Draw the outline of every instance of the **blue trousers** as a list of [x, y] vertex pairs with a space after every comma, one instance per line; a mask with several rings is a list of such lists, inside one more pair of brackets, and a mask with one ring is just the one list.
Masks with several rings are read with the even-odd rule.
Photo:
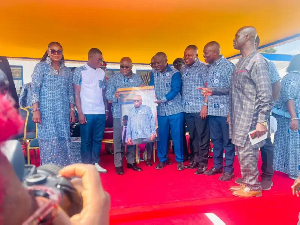
[[160, 162], [165, 162], [167, 159], [167, 149], [169, 137], [169, 129], [171, 129], [172, 138], [173, 142], [176, 159], [177, 162], [183, 162], [183, 138], [182, 140], [183, 132], [183, 122], [184, 114], [182, 113], [178, 113], [178, 114], [167, 116], [158, 116], [158, 133], [159, 137], [158, 146], [157, 152], [158, 150], [158, 157]]
[[81, 150], [82, 162], [86, 164], [93, 164], [98, 163], [100, 159], [99, 159], [102, 142], [105, 126], [106, 121], [106, 117], [105, 114], [85, 114], [86, 119], [87, 123], [83, 125], [82, 124], [80, 125], [81, 143]]
[[213, 143], [214, 145], [213, 151], [214, 161], [214, 167], [217, 169], [222, 169], [223, 167], [223, 152], [225, 148], [225, 163], [224, 172], [227, 172], [232, 173], [234, 169], [233, 170], [233, 165], [235, 153], [235, 147], [231, 142], [229, 138], [229, 126], [227, 122], [227, 118], [226, 117], [216, 116], [209, 116], [210, 135]]

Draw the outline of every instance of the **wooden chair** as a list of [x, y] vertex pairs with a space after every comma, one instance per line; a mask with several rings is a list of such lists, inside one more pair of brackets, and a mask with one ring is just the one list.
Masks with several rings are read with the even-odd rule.
[[[30, 150], [34, 150], [35, 162], [36, 162], [37, 149], [39, 148], [38, 145], [37, 137], [38, 131], [37, 124], [33, 122], [32, 116], [33, 117], [32, 111], [32, 107], [28, 107], [22, 108], [22, 106], [19, 110], [20, 114], [25, 120], [23, 136], [23, 141], [26, 145], [27, 151], [27, 160], [28, 166], [30, 163]], [[30, 144], [32, 140], [36, 140], [31, 144]]]

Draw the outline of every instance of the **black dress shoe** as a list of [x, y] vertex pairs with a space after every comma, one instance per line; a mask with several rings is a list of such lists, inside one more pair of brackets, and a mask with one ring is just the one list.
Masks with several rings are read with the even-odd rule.
[[204, 173], [204, 174], [209, 176], [213, 175], [220, 174], [223, 172], [223, 169], [217, 169], [214, 167], [212, 168]]
[[131, 164], [127, 163], [127, 168], [132, 169], [135, 171], [141, 171], [143, 170], [139, 167], [138, 167], [136, 163]]
[[202, 174], [206, 171], [207, 167], [208, 166], [199, 166], [197, 170], [194, 174], [198, 175], [201, 174]]
[[152, 166], [152, 161], [148, 159], [146, 162], [147, 167], [148, 166]]
[[116, 167], [116, 173], [119, 175], [123, 175], [124, 173], [123, 167], [122, 166], [120, 167]]
[[170, 159], [168, 158], [165, 162], [166, 165], [171, 165], [172, 163]]
[[193, 163], [189, 164], [188, 168], [190, 169], [194, 169], [199, 167], [199, 163], [197, 162], [191, 162]]
[[177, 165], [177, 170], [180, 171], [184, 170], [185, 168], [184, 164], [182, 163], [184, 162], [178, 162]]
[[165, 165], [165, 162], [159, 162], [156, 167], [156, 169], [160, 170], [161, 168], [162, 170]]
[[225, 172], [222, 174], [223, 175], [219, 177], [219, 180], [222, 181], [227, 181], [231, 180], [234, 176], [234, 173]]

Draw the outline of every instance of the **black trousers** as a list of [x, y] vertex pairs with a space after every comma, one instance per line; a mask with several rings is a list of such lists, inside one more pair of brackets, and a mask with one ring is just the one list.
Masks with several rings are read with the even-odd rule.
[[274, 171], [273, 168], [274, 150], [274, 146], [272, 142], [270, 137], [268, 137], [265, 144], [261, 149], [262, 164], [261, 168], [262, 172], [261, 177], [262, 179], [271, 180], [272, 180], [273, 175]]
[[207, 166], [208, 161], [208, 157], [210, 140], [210, 132], [209, 127], [208, 116], [205, 120], [200, 118], [200, 113], [185, 113], [185, 121], [187, 125], [189, 132], [191, 141], [190, 145], [192, 146], [194, 154], [194, 162], [199, 162], [199, 165], [203, 166]]

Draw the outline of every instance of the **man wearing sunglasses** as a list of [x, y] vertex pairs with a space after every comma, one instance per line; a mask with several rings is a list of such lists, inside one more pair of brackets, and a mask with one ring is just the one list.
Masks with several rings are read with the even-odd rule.
[[75, 101], [80, 124], [81, 142], [81, 148], [82, 162], [88, 164], [94, 164], [97, 170], [102, 173], [108, 172], [99, 165], [99, 159], [106, 119], [107, 107], [107, 102], [104, 95], [106, 86], [105, 73], [100, 67], [101, 67], [103, 60], [102, 52], [96, 48], [91, 48], [88, 54], [88, 61], [85, 65], [75, 69], [73, 77], [73, 83], [75, 94]]
[[[123, 57], [120, 62], [120, 73], [112, 75], [109, 79], [106, 93], [106, 97], [108, 101], [112, 102], [113, 122], [113, 128], [114, 150], [114, 161], [116, 169], [116, 172], [119, 176], [124, 174], [123, 166], [122, 164], [124, 151], [122, 147], [122, 130], [121, 115], [120, 108], [118, 103], [118, 99], [120, 95], [117, 90], [120, 88], [138, 87], [145, 84], [144, 83], [139, 75], [132, 73], [132, 60], [128, 57]], [[141, 171], [141, 168], [136, 165], [135, 146], [131, 145], [127, 146], [126, 159], [127, 157], [127, 168], [133, 169], [135, 171]]]

